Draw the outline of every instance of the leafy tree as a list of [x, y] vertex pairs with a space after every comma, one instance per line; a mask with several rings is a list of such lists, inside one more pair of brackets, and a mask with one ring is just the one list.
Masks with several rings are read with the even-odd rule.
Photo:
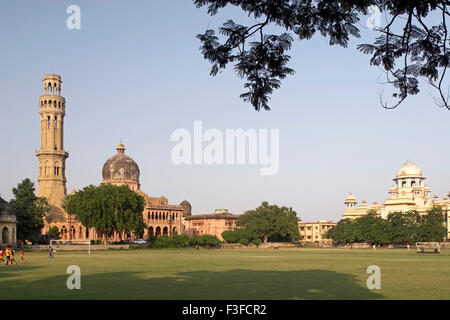
[[351, 243], [355, 242], [356, 236], [356, 225], [353, 219], [346, 218], [339, 221], [336, 226], [330, 229], [326, 232], [325, 237], [333, 240], [334, 243], [340, 244]]
[[405, 213], [401, 212], [394, 212], [389, 214], [387, 218], [389, 225], [389, 233], [392, 243], [414, 243], [419, 240], [418, 236], [419, 224], [418, 226], [419, 216], [417, 211], [409, 211]]
[[54, 226], [52, 227], [50, 227], [46, 235], [47, 235], [49, 239], [53, 239], [56, 240], [60, 239], [60, 232], [58, 228], [59, 227]]
[[444, 220], [442, 208], [440, 206], [436, 206], [427, 211], [427, 214], [420, 218], [418, 234], [419, 240], [424, 242], [429, 241], [442, 241], [446, 233], [446, 229], [443, 224]]
[[365, 242], [375, 244], [385, 244], [390, 243], [390, 239], [388, 229], [388, 223], [386, 220], [382, 219], [380, 215], [378, 215], [376, 211], [371, 210], [365, 215], [355, 220], [355, 242]]
[[389, 214], [386, 220], [382, 219], [375, 211], [370, 211], [365, 215], [354, 220], [348, 219], [343, 219], [326, 233], [326, 237], [331, 238], [334, 243], [340, 244], [358, 242], [364, 242], [376, 244], [401, 243], [427, 242], [436, 241], [442, 241], [446, 233], [446, 229], [443, 224], [444, 220], [442, 208], [437, 206], [427, 211], [427, 215], [419, 216], [418, 211], [398, 212], [394, 212]]
[[10, 201], [10, 204], [14, 209], [17, 221], [17, 238], [23, 241], [28, 240], [32, 242], [37, 242], [40, 238], [40, 234], [41, 230], [44, 226], [43, 218], [50, 208], [45, 198], [37, 197], [35, 195], [35, 190], [34, 183], [28, 178], [21, 181], [16, 188], [13, 188], [13, 193], [15, 198]]
[[249, 237], [248, 232], [243, 228], [235, 228], [237, 229], [222, 232], [222, 236], [224, 240], [228, 243], [236, 243], [240, 242], [241, 239], [247, 239], [248, 242]]
[[[436, 89], [439, 97], [435, 99], [437, 104], [450, 110], [447, 93], [442, 90], [444, 77], [449, 63], [447, 20], [450, 15], [448, 8], [450, 2], [445, 0], [248, 0], [192, 0], [197, 8], [208, 6], [208, 14], [216, 15], [220, 9], [230, 6], [238, 7], [249, 16], [252, 23], [248, 25], [239, 24], [230, 19], [223, 23], [217, 32], [224, 38], [220, 40], [215, 30], [209, 29], [196, 37], [202, 42], [201, 49], [204, 58], [212, 63], [211, 76], [216, 75], [229, 64], [234, 64], [234, 69], [238, 76], [246, 80], [244, 87], [248, 90], [240, 96], [247, 102], [250, 102], [255, 110], [269, 110], [268, 100], [274, 89], [278, 89], [282, 80], [295, 71], [287, 66], [290, 59], [288, 54], [295, 36], [300, 40], [310, 39], [318, 32], [329, 41], [329, 45], [338, 45], [346, 48], [350, 37], [360, 38], [358, 26], [361, 16], [377, 10], [387, 18], [386, 26], [374, 28], [375, 41], [371, 44], [360, 44], [357, 49], [366, 54], [372, 54], [370, 64], [382, 68], [386, 75], [386, 83], [392, 85], [397, 92], [393, 94], [395, 104], [390, 106], [380, 98], [381, 104], [384, 108], [395, 108], [409, 96], [419, 94], [419, 77]], [[278, 34], [267, 34], [263, 31], [270, 27], [272, 31], [279, 30]], [[430, 25], [429, 16], [435, 21]]]
[[254, 210], [249, 210], [240, 216], [236, 224], [244, 228], [248, 239], [262, 239], [266, 244], [269, 239], [273, 241], [291, 241], [295, 240], [299, 237], [298, 224], [296, 213], [292, 208], [283, 207], [279, 207], [276, 205], [269, 205], [268, 202], [262, 202], [261, 206], [260, 206]]
[[142, 237], [145, 227], [142, 216], [142, 212], [144, 208], [145, 202], [144, 198], [133, 191], [127, 185], [117, 186], [109, 184], [101, 184], [99, 187], [91, 185], [77, 192], [67, 199], [66, 206], [67, 211], [74, 215], [82, 224], [88, 228], [94, 228], [103, 234], [103, 242], [106, 243], [106, 235], [117, 232], [121, 235], [123, 233], [133, 233], [139, 237]]

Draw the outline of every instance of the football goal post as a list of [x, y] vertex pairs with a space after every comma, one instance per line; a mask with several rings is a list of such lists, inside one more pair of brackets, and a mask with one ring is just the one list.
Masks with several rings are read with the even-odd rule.
[[76, 245], [81, 247], [80, 248], [84, 249], [84, 248], [88, 250], [88, 254], [90, 254], [91, 250], [91, 241], [89, 240], [60, 240], [62, 239], [56, 240], [52, 239], [51, 241], [50, 239], [50, 246], [54, 248], [55, 249], [59, 249], [60, 247], [63, 251], [65, 246], [74, 246]]

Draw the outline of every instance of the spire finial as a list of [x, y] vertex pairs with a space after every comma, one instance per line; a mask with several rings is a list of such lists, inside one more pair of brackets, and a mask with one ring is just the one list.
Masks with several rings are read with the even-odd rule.
[[123, 144], [121, 139], [120, 142], [116, 149], [118, 153], [119, 153], [123, 154], [125, 151], [126, 150], [124, 145]]

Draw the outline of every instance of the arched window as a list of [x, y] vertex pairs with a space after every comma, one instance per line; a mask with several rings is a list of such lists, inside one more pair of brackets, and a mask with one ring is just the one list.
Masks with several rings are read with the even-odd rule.
[[49, 130], [51, 126], [51, 118], [49, 115], [47, 120], [48, 120], [47, 126]]
[[407, 184], [406, 181], [403, 181], [402, 183], [402, 187], [406, 187]]
[[56, 130], [57, 126], [57, 116], [55, 116], [54, 121], [54, 127]]
[[411, 184], [412, 188], [413, 187], [416, 185], [416, 181], [412, 181]]

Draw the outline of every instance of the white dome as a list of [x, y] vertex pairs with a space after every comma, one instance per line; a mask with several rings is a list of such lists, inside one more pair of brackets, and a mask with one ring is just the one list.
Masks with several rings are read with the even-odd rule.
[[345, 201], [345, 203], [352, 203], [350, 202], [356, 203], [356, 198], [350, 193], [347, 197]]
[[423, 177], [422, 171], [419, 167], [414, 164], [409, 160], [398, 170], [396, 178], [415, 177]]

